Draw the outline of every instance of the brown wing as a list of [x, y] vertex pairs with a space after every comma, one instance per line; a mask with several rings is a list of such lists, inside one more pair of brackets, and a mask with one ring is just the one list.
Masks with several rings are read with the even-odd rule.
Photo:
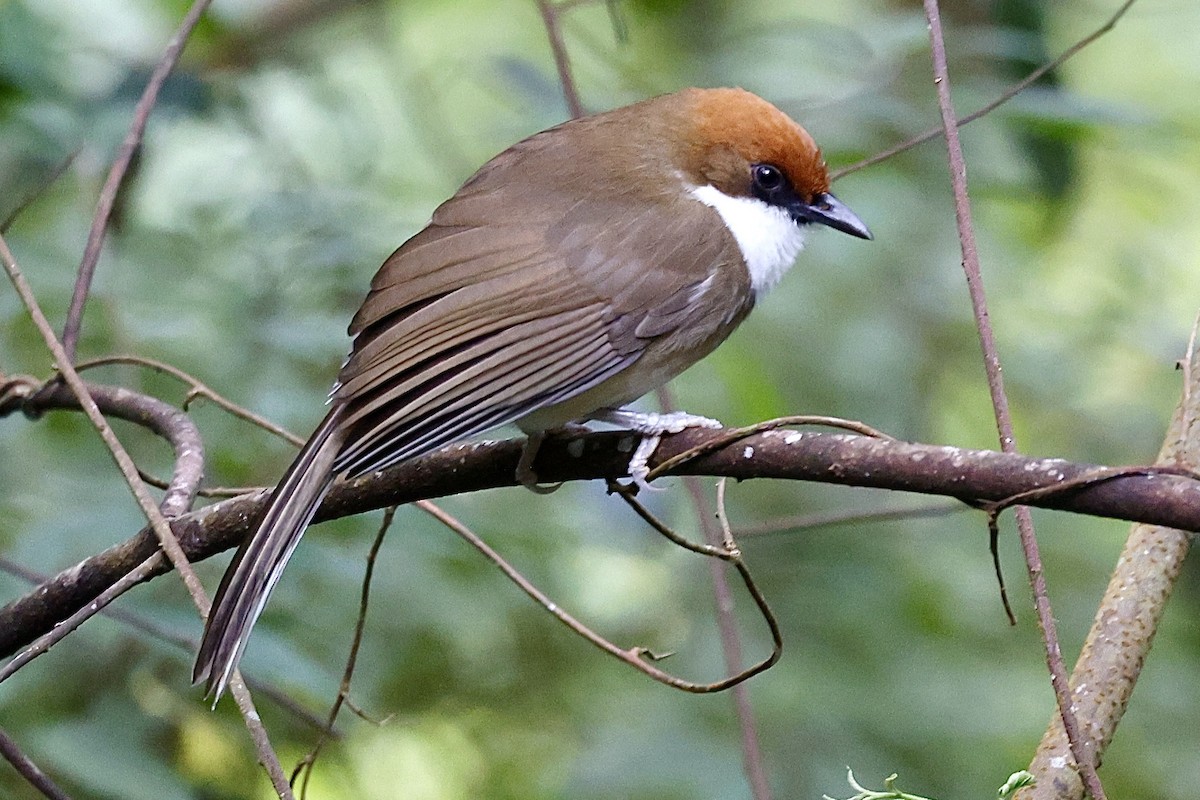
[[[526, 141], [496, 158], [435, 212], [432, 223], [389, 257], [374, 279], [370, 293], [350, 327], [355, 343], [333, 398], [347, 407], [339, 423], [346, 436], [334, 470], [362, 474], [520, 418], [595, 389], [651, 353], [683, 350], [712, 335], [721, 321], [694, 318], [704, 312], [696, 296], [709, 290], [732, 291], [719, 267], [729, 261], [737, 246], [711, 211], [698, 202], [682, 199], [664, 209], [643, 197], [597, 187], [585, 201], [572, 200], [559, 187], [576, 165], [561, 158], [563, 127]], [[734, 305], [748, 307], [749, 297], [734, 298]]]

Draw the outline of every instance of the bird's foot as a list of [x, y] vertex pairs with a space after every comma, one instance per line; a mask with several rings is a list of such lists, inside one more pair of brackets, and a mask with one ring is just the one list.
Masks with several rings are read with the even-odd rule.
[[593, 419], [614, 424], [642, 435], [641, 439], [631, 458], [627, 469], [633, 485], [640, 490], [654, 491], [647, 479], [650, 471], [648, 463], [660, 443], [663, 434], [680, 432], [689, 428], [720, 428], [724, 426], [718, 421], [707, 417], [680, 412], [658, 413], [621, 409], [607, 409], [595, 415]]

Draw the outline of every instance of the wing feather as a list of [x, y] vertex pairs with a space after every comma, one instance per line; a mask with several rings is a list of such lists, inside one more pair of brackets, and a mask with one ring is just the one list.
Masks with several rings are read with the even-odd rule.
[[379, 333], [365, 345], [358, 345], [342, 372], [337, 397], [352, 397], [393, 374], [407, 370], [418, 363], [461, 348], [466, 342], [583, 305], [596, 303], [595, 299], [570, 286], [556, 287], [552, 281], [535, 282], [526, 280], [517, 285], [492, 282], [463, 288], [441, 297], [413, 314], [394, 320], [388, 329]]
[[343, 423], [348, 436], [335, 468], [359, 474], [444, 444], [517, 419], [552, 402], [566, 390], [583, 391], [615, 373], [637, 357], [616, 353], [607, 342], [598, 306], [593, 306], [527, 322], [482, 338], [460, 352], [433, 359], [416, 372], [390, 375], [390, 380], [379, 382], [370, 396], [359, 395], [349, 401]]
[[[424, 360], [408, 370], [393, 370], [384, 375], [367, 390], [358, 392], [348, 403], [349, 408], [343, 424], [351, 428], [383, 409], [388, 409], [392, 415], [402, 417], [426, 407], [436, 406], [441, 398], [469, 393], [476, 385], [512, 380], [532, 360], [540, 356], [539, 348], [550, 345], [561, 352], [586, 336], [599, 337], [603, 335], [602, 326], [594, 319], [595, 311], [587, 308], [530, 321], [478, 338], [455, 350], [441, 352], [434, 358]], [[556, 357], [553, 350], [545, 357]]]

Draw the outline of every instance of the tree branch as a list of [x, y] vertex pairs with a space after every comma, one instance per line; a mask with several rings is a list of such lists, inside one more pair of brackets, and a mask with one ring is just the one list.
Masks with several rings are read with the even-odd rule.
[[[1195, 534], [1167, 527], [1139, 524], [1132, 527], [1070, 678], [1070, 700], [1093, 761], [1098, 765], [1122, 718]], [[1052, 718], [1029, 768], [1038, 781], [1017, 794], [1018, 800], [1082, 800], [1084, 784], [1063, 727], [1060, 715]], [[1200, 392], [1194, 391], [1196, 378], [1200, 377], [1200, 355], [1195, 351], [1195, 330], [1187, 359], [1182, 363], [1185, 373], [1185, 392], [1167, 433], [1157, 464], [1200, 466]]]
[[14, 769], [45, 797], [51, 800], [71, 800], [71, 798], [23, 752], [12, 738], [4, 731], [0, 729], [0, 757], [12, 765]]
[[[85, 383], [88, 393], [104, 415], [125, 420], [144, 427], [163, 438], [171, 445], [175, 456], [172, 476], [159, 507], [166, 518], [176, 517], [190, 510], [203, 479], [205, 458], [203, 441], [198, 428], [186, 412], [157, 398], [120, 387], [90, 383]], [[53, 380], [40, 388], [29, 387], [29, 392], [11, 394], [6, 402], [0, 402], [0, 417], [18, 409], [31, 417], [49, 410], [64, 409], [80, 410], [80, 401], [64, 383]]]
[[[923, 0], [929, 30], [934, 79], [947, 147], [956, 221], [962, 256], [962, 262], [983, 354], [988, 384], [999, 434], [1001, 451], [1016, 452], [1017, 446], [1006, 392], [1004, 388], [1001, 362], [989, 316], [967, 187], [966, 165], [959, 138], [955, 112], [950, 92], [950, 82], [938, 0]], [[1070, 701], [1067, 671], [1064, 664], [1031, 515], [1025, 506], [1017, 506], [1015, 515], [1019, 537], [1033, 593], [1038, 622], [1042, 633], [1046, 662], [1071, 750], [1080, 766], [1083, 779], [1094, 800], [1107, 800], [1092, 761], [1088, 760]], [[992, 540], [995, 553], [996, 532], [993, 526]]]
[[[770, 430], [739, 440], [678, 466], [671, 474], [724, 476], [742, 480], [761, 478], [823, 482], [948, 496], [964, 500], [1000, 501], [1013, 495], [1070, 484], [1062, 493], [1044, 493], [1021, 502], [1042, 507], [1200, 532], [1200, 483], [1186, 476], [1143, 469], [1114, 473], [1108, 468], [1065, 461], [842, 434]], [[420, 500], [513, 485], [522, 443], [520, 439], [455, 445], [384, 471], [336, 483], [315, 518], [320, 521]], [[12, 653], [88, 602], [159, 548], [153, 533], [146, 528], [133, 537], [62, 572], [23, 597], [0, 609], [0, 654]], [[548, 482], [623, 478], [633, 437], [620, 431], [572, 437], [548, 437], [534, 462], [538, 475]], [[265, 506], [266, 491], [258, 491], [199, 509], [170, 523], [189, 561], [201, 560], [234, 546], [250, 532]], [[665, 437], [650, 466], [728, 434], [719, 430], [691, 430]]]

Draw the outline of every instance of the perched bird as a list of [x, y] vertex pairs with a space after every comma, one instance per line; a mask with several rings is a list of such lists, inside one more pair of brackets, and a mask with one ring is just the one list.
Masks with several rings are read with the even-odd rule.
[[[219, 699], [240, 659], [252, 626], [334, 477], [362, 475], [513, 421], [537, 443], [543, 432], [575, 421], [606, 420], [645, 435], [630, 469], [641, 481], [659, 434], [717, 422], [691, 415], [638, 413], [622, 407], [684, 371], [722, 342], [793, 263], [810, 228], [823, 225], [866, 240], [872, 237], [863, 222], [831, 194], [822, 154], [808, 133], [767, 101], [741, 89], [688, 89], [579, 119], [531, 136], [491, 159], [434, 212], [430, 224], [393, 252], [375, 275], [367, 298], [349, 326], [354, 345], [334, 387], [328, 412], [277, 487], [257, 531], [239, 548], [216, 594], [193, 674]], [[531, 447], [519, 473], [523, 483], [533, 486]]]

